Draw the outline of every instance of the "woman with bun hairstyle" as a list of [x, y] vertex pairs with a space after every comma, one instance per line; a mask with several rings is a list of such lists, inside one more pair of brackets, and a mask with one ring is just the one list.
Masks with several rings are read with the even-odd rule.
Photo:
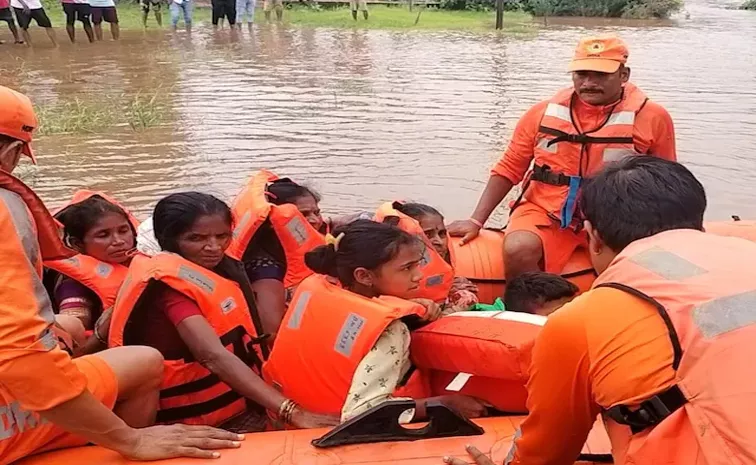
[[[395, 398], [395, 392], [407, 379], [411, 371], [409, 355], [410, 328], [437, 319], [441, 313], [441, 307], [427, 300], [419, 302], [408, 300], [417, 289], [421, 278], [419, 265], [424, 253], [424, 242], [394, 226], [367, 220], [357, 220], [327, 235], [327, 244], [305, 254], [306, 265], [318, 274], [306, 279], [299, 285], [279, 331], [277, 342], [263, 371], [266, 380], [304, 408], [318, 413], [337, 414], [345, 421], [385, 401]], [[472, 397], [454, 395], [438, 398], [470, 417], [482, 416], [486, 409], [482, 403]], [[414, 418], [422, 420], [427, 399], [417, 400]]]

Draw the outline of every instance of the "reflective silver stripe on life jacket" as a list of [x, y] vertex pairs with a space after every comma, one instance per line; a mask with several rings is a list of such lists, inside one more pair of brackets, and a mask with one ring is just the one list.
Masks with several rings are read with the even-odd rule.
[[[0, 200], [5, 206], [10, 215], [10, 219], [23, 248], [24, 252], [28, 259], [29, 266], [27, 270], [16, 270], [28, 273], [31, 278], [32, 289], [35, 300], [38, 306], [37, 313], [48, 325], [52, 325], [55, 321], [53, 309], [49, 296], [38, 273], [38, 268], [41, 257], [37, 232], [25, 203], [21, 196], [8, 190], [0, 188]], [[47, 329], [39, 335], [38, 340], [47, 351], [57, 347], [57, 340]]]
[[634, 125], [635, 116], [635, 112], [631, 111], [621, 111], [612, 114], [608, 119], [604, 126], [623, 125]]
[[508, 465], [513, 462], [516, 454], [516, 440], [522, 437], [522, 432], [519, 427], [515, 432], [510, 450], [504, 461], [504, 465]]
[[112, 265], [103, 262], [99, 262], [95, 268], [95, 272], [99, 277], [104, 278], [108, 278], [114, 269]]
[[558, 149], [557, 144], [554, 144], [550, 146], [548, 144], [551, 139], [546, 137], [542, 137], [537, 141], [536, 148], [546, 151], [550, 153], [557, 153]]
[[557, 118], [567, 122], [572, 123], [571, 112], [569, 107], [554, 103], [549, 103], [545, 111], [544, 116], [548, 116]]
[[251, 217], [251, 213], [247, 210], [242, 217], [238, 222], [237, 226], [234, 229], [232, 235], [235, 238], [237, 238], [245, 228]]
[[692, 315], [695, 323], [705, 338], [712, 338], [722, 334], [756, 324], [756, 290], [719, 298], [700, 305], [693, 310]]
[[302, 291], [296, 301], [291, 304], [293, 309], [292, 313], [286, 326], [290, 329], [299, 329], [301, 325], [302, 317], [311, 297], [311, 291]]
[[665, 250], [660, 247], [653, 247], [629, 258], [630, 262], [634, 263], [653, 273], [658, 275], [665, 279], [675, 281], [680, 281], [707, 273], [707, 271], [701, 268], [676, 254]]
[[347, 357], [351, 356], [354, 344], [366, 322], [366, 318], [351, 312], [347, 317], [336, 339], [334, 350]]
[[289, 233], [296, 241], [298, 246], [300, 246], [307, 242], [308, 238], [308, 233], [302, 218], [296, 216], [287, 222], [286, 228]]
[[188, 267], [184, 265], [180, 265], [179, 267], [177, 276], [182, 279], [198, 287], [207, 293], [212, 294], [216, 288], [215, 281], [208, 276], [194, 269]]

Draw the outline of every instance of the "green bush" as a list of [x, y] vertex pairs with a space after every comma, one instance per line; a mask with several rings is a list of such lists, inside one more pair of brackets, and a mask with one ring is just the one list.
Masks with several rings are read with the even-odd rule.
[[[665, 18], [682, 7], [682, 0], [505, 0], [505, 10], [523, 10], [538, 16], [579, 16], [602, 17], [649, 18]], [[447, 9], [494, 10], [496, 0], [442, 0], [441, 7]], [[749, 0], [755, 4], [756, 0]]]
[[747, 10], [756, 10], [756, 0], [750, 0], [743, 4], [741, 8]]

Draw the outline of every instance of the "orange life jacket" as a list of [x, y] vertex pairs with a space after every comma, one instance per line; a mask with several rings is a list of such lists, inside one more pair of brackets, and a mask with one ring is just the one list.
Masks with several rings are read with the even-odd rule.
[[537, 315], [503, 311], [465, 311], [446, 316], [428, 325], [413, 331], [410, 351], [413, 364], [428, 378], [432, 397], [456, 392], [479, 398], [501, 411], [514, 413], [527, 411], [525, 404], [527, 393], [526, 387], [533, 343], [547, 318]]
[[[40, 253], [42, 260], [51, 260], [68, 258], [75, 255], [74, 251], [64, 245], [62, 239], [62, 231], [61, 224], [54, 219], [40, 198], [34, 192], [19, 179], [8, 173], [0, 170], [0, 188], [14, 193], [20, 196], [25, 203], [34, 221], [40, 248]], [[39, 270], [41, 274], [42, 267], [39, 262]]]
[[[103, 262], [93, 257], [81, 253], [66, 260], [49, 260], [44, 263], [45, 267], [49, 268], [77, 281], [95, 293], [101, 301], [104, 312], [114, 305], [118, 292], [128, 271], [128, 267], [120, 264]], [[139, 221], [126, 209], [112, 198], [103, 193], [83, 189], [75, 192], [70, 202], [57, 210], [55, 215], [68, 207], [82, 202], [94, 196], [98, 196], [119, 207], [126, 213], [136, 236], [136, 229], [139, 225]]]
[[743, 239], [722, 237], [693, 230], [673, 230], [633, 242], [619, 254], [597, 280], [595, 286], [607, 286], [623, 290], [653, 302], [668, 327], [674, 355], [673, 364], [677, 376], [675, 386], [636, 405], [603, 406], [617, 464], [677, 464], [742, 465], [756, 463], [756, 384], [750, 371], [756, 364], [756, 282], [752, 268], [756, 260], [756, 245]]
[[613, 108], [602, 125], [597, 128], [577, 128], [572, 119], [573, 99], [578, 98], [572, 88], [562, 90], [551, 99], [541, 120], [534, 150], [534, 165], [522, 194], [525, 199], [540, 206], [547, 212], [560, 220], [563, 229], [571, 225], [577, 197], [582, 179], [599, 171], [605, 162], [618, 160], [628, 155], [637, 155], [633, 139], [633, 129], [636, 115], [645, 105], [648, 99], [644, 93], [629, 82], [624, 89], [622, 98]]
[[442, 302], [447, 299], [454, 279], [454, 271], [451, 265], [444, 260], [435, 250], [419, 224], [416, 220], [398, 211], [395, 207], [398, 202], [386, 202], [379, 207], [374, 217], [374, 221], [382, 222], [389, 217], [395, 217], [399, 219], [398, 227], [406, 232], [416, 235], [421, 238], [426, 246], [421, 264], [421, 270], [423, 277], [416, 297], [429, 299], [438, 302]]
[[284, 396], [293, 400], [307, 410], [320, 413], [340, 415], [358, 365], [375, 344], [383, 332], [393, 321], [413, 315], [423, 316], [425, 310], [423, 306], [394, 297], [367, 298], [346, 290], [338, 285], [330, 283], [323, 275], [312, 275], [299, 285], [285, 316], [270, 356], [263, 368], [263, 374], [266, 381], [281, 390]]
[[[225, 346], [258, 373], [262, 358], [259, 347], [252, 347], [260, 342], [245, 298], [238, 284], [222, 277], [175, 254], [164, 252], [153, 257], [135, 256], [114, 308], [109, 335], [109, 346], [114, 347], [140, 343], [132, 340], [130, 324], [135, 309], [142, 307], [141, 311], [162, 311], [149, 308], [147, 302], [141, 305], [140, 300], [151, 281], [159, 281], [189, 297], [197, 303], [203, 315]], [[165, 369], [161, 390], [157, 421], [161, 423], [181, 423], [215, 426], [246, 410], [246, 400], [194, 359], [174, 360], [165, 360]]]
[[305, 278], [313, 273], [304, 263], [304, 254], [325, 243], [324, 237], [313, 228], [293, 204], [273, 205], [266, 198], [267, 185], [279, 177], [266, 170], [261, 170], [252, 177], [233, 202], [232, 210], [236, 219], [236, 226], [231, 244], [227, 251], [228, 255], [238, 260], [242, 259], [260, 226], [268, 219], [285, 253], [286, 265], [286, 272], [284, 283], [286, 287], [296, 286]]
[[[49, 259], [66, 260], [75, 255], [75, 251], [66, 247], [62, 240], [62, 225], [54, 219], [42, 201], [34, 192], [20, 180], [8, 173], [0, 170], [0, 188], [17, 194], [25, 203], [34, 223], [40, 248], [39, 252], [41, 260], [34, 263], [40, 276], [42, 275], [42, 262]], [[72, 338], [66, 331], [54, 324], [54, 314], [42, 315], [44, 320], [50, 324], [45, 335], [42, 339], [46, 341], [56, 341], [60, 348], [70, 353], [74, 346]]]

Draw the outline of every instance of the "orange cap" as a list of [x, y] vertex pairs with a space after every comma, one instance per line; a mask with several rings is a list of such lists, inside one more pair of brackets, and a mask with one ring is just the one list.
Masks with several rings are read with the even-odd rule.
[[0, 86], [0, 134], [8, 136], [25, 142], [23, 152], [31, 158], [32, 162], [36, 164], [36, 160], [31, 145], [33, 131], [37, 128], [38, 122], [31, 102], [27, 96], [6, 87]]
[[628, 48], [622, 40], [614, 36], [606, 37], [589, 37], [581, 40], [578, 45], [569, 67], [569, 72], [580, 71], [593, 71], [605, 73], [613, 73], [617, 71], [620, 65], [626, 63], [629, 55]]

